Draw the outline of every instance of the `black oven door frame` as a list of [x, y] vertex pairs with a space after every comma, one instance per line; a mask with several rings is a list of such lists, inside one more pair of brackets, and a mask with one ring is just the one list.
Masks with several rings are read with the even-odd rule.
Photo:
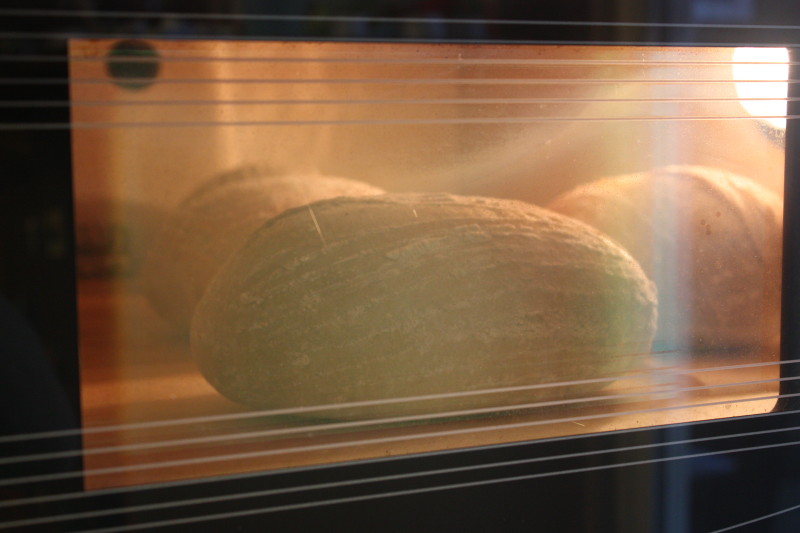
[[[4, 366], [4, 410], [19, 426], [7, 426], [0, 439], [0, 528], [28, 531], [309, 531], [320, 530], [375, 531], [725, 531], [797, 531], [800, 527], [800, 466], [796, 459], [800, 435], [800, 364], [782, 364], [781, 398], [774, 413], [762, 415], [337, 464], [85, 493], [69, 474], [81, 465], [60, 458], [57, 451], [79, 447], [77, 339], [73, 256], [69, 107], [49, 107], [36, 102], [68, 100], [65, 42], [69, 36], [119, 37], [118, 21], [138, 18], [104, 11], [55, 10], [51, 5], [43, 10], [5, 10], [0, 30], [5, 36], [0, 84], [4, 118], [0, 124], [4, 182], [1, 286], [4, 344], [24, 354], [48, 354], [54, 368], [15, 367], [16, 374]], [[676, 15], [687, 2], [657, 2], [617, 20], [618, 13], [578, 9], [572, 21], [557, 23], [532, 10], [528, 27], [513, 20], [486, 41], [587, 44], [704, 45], [745, 44], [790, 46], [793, 62], [789, 80], [799, 80], [800, 26], [792, 25], [789, 2], [770, 2], [771, 12], [729, 23], [688, 23]], [[787, 129], [782, 359], [793, 362], [800, 353], [800, 334], [794, 326], [800, 319], [800, 209], [800, 150], [800, 123], [800, 86], [791, 82]], [[241, 15], [232, 11], [226, 38], [327, 38], [297, 33], [296, 19], [266, 16], [253, 26], [236, 25]], [[147, 36], [158, 20], [181, 19], [181, 13], [150, 13], [151, 25], [128, 25], [125, 35]], [[53, 453], [53, 459], [33, 466], [13, 458], [33, 453]], [[389, 29], [402, 20], [390, 12], [375, 19]], [[443, 23], [464, 24], [445, 14]], [[16, 437], [36, 433], [38, 438]]]

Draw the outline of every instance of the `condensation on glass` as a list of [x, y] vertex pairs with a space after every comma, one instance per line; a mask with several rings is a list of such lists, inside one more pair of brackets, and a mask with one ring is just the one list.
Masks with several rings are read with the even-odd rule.
[[[784, 159], [783, 124], [767, 119], [785, 116], [785, 60], [749, 56], [734, 63], [734, 49], [491, 45], [361, 44], [353, 43], [74, 40], [70, 49], [81, 371], [86, 487], [100, 488], [605, 431], [767, 412], [776, 404], [779, 370], [780, 242]], [[657, 326], [645, 349], [615, 354], [627, 360], [610, 374], [587, 375], [551, 360], [527, 366], [510, 382], [456, 359], [446, 371], [435, 367], [437, 389], [391, 387], [413, 371], [412, 383], [426, 381], [425, 361], [412, 369], [393, 358], [391, 342], [380, 355], [386, 366], [353, 365], [351, 372], [302, 353], [302, 346], [285, 347], [293, 362], [318, 379], [264, 384], [284, 387], [295, 400], [255, 406], [227, 399], [201, 374], [192, 346], [193, 315], [205, 291], [251, 235], [284, 208], [304, 209], [305, 201], [343, 194], [366, 198], [384, 192], [500, 198], [523, 202], [593, 226], [634, 262], [657, 291]], [[629, 312], [564, 314], [559, 343], [583, 342], [589, 329], [639, 319], [648, 303]], [[390, 398], [353, 393], [365, 379], [408, 394]], [[313, 295], [295, 287], [299, 307], [326, 306], [323, 282]], [[343, 337], [369, 338], [371, 322], [353, 324], [342, 316]], [[426, 283], [463, 296], [459, 284], [437, 270]], [[311, 207], [307, 224], [324, 246], [328, 220], [317, 220]], [[235, 359], [238, 350], [259, 351], [232, 336], [220, 341]], [[288, 238], [264, 248], [264, 257], [282, 253], [294, 243]], [[316, 182], [331, 177], [349, 181], [320, 194]], [[363, 273], [349, 256], [354, 278], [383, 268], [373, 257]], [[426, 299], [408, 301], [404, 313], [425, 315]], [[555, 277], [570, 269], [569, 257], [543, 257], [557, 266]], [[267, 311], [240, 328], [270, 328]], [[409, 247], [384, 257], [401, 266]], [[285, 322], [314, 336], [317, 324]], [[545, 356], [532, 345], [525, 357], [534, 362], [558, 352]], [[501, 350], [482, 359], [507, 365]], [[520, 319], [513, 335], [525, 335], [531, 325]], [[478, 294], [453, 313], [489, 299]], [[570, 294], [569, 275], [554, 293]], [[464, 318], [464, 329], [476, 329], [474, 318]], [[777, 104], [777, 108], [750, 107], [753, 102]], [[423, 215], [438, 217], [429, 205]], [[532, 322], [539, 315], [525, 307]]]

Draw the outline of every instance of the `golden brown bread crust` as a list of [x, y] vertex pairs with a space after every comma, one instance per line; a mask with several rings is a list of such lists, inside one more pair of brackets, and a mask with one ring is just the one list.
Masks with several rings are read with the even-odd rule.
[[692, 166], [672, 166], [650, 172], [613, 177], [579, 187], [557, 198], [550, 206], [553, 210], [585, 222], [601, 230], [624, 246], [640, 263], [659, 288], [659, 331], [656, 338], [657, 349], [668, 350], [690, 348], [695, 351], [730, 351], [775, 350], [779, 336], [782, 233], [782, 202], [777, 196], [748, 179], [722, 170]]
[[[262, 408], [285, 408], [475, 391], [616, 376], [630, 368], [637, 355], [649, 349], [655, 326], [656, 303], [653, 288], [635, 261], [616, 244], [584, 224], [521, 202], [434, 194], [390, 194], [372, 197], [331, 199], [291, 210], [263, 225], [215, 278], [197, 307], [192, 326], [191, 347], [202, 373], [222, 394], [238, 402]], [[478, 394], [420, 402], [362, 406], [326, 413], [332, 417], [359, 417], [505, 406], [575, 393], [569, 386], [500, 394]]]
[[272, 175], [268, 171], [254, 167], [246, 167], [216, 177], [196, 189], [179, 205], [161, 231], [147, 259], [143, 276], [146, 293], [156, 309], [180, 331], [188, 331], [194, 307], [211, 279], [226, 260], [244, 243], [248, 236], [264, 222], [288, 209], [321, 199], [345, 195], [357, 196], [383, 193], [381, 189], [358, 181], [316, 174]]

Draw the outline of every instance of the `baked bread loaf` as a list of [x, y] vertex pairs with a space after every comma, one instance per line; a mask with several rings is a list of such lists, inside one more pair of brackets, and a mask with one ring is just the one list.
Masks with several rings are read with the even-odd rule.
[[731, 353], [768, 349], [775, 352], [780, 331], [782, 203], [778, 197], [749, 179], [719, 169], [691, 166], [672, 166], [650, 172], [612, 177], [579, 187], [556, 199], [549, 207], [555, 211], [583, 221], [601, 230], [625, 247], [655, 282], [659, 292], [659, 325], [655, 349], [668, 351], [690, 349], [696, 353], [707, 351]]
[[[634, 260], [616, 244], [589, 226], [531, 205], [515, 201], [436, 194], [390, 194], [371, 197], [326, 200], [288, 211], [260, 228], [214, 278], [197, 307], [192, 324], [191, 348], [202, 374], [224, 397], [257, 408], [287, 408], [358, 402], [365, 403], [315, 414], [340, 419], [508, 406], [548, 398], [560, 398], [589, 389], [586, 384], [570, 386], [570, 382], [605, 377], [611, 379], [628, 370], [651, 343], [656, 322], [656, 298], [653, 287]], [[423, 395], [434, 397], [423, 401], [394, 401]], [[498, 393], [496, 388], [522, 387]]]
[[195, 306], [208, 283], [228, 257], [240, 247], [251, 233], [267, 220], [290, 208], [299, 206], [318, 200], [343, 195], [358, 196], [382, 193], [381, 189], [355, 180], [314, 174], [282, 175], [277, 176], [257, 167], [246, 167], [216, 177], [196, 189], [181, 203], [161, 230], [147, 258], [143, 274], [145, 290], [154, 307], [180, 331], [187, 332]]

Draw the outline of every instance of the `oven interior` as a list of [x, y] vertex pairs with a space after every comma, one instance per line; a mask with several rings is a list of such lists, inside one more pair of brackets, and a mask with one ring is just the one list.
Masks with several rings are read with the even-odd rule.
[[[563, 437], [769, 413], [779, 394], [781, 261], [788, 55], [783, 48], [387, 43], [273, 41], [72, 39], [68, 45], [84, 482], [91, 490]], [[572, 231], [601, 236], [587, 248], [607, 247], [635, 273], [640, 293], [623, 304], [605, 263], [573, 275]], [[536, 228], [519, 237], [515, 209], [557, 224], [555, 249], [518, 255], [500, 246], [519, 238], [534, 247], [545, 238]], [[347, 246], [336, 241], [340, 219], [366, 217], [342, 226], [342, 239], [374, 229], [378, 236]], [[451, 231], [437, 227], [452, 202], [468, 205]], [[384, 229], [383, 214], [404, 204], [409, 220]], [[211, 370], [203, 351], [210, 335], [223, 359]], [[250, 383], [255, 401], [243, 401], [226, 381]], [[546, 297], [512, 294], [548, 279]], [[237, 356], [274, 360], [273, 364], [236, 367]], [[519, 321], [503, 335], [492, 333], [506, 317]], [[493, 353], [473, 349], [487, 337]], [[336, 198], [349, 198], [339, 214]], [[442, 349], [449, 335], [456, 348]]]

